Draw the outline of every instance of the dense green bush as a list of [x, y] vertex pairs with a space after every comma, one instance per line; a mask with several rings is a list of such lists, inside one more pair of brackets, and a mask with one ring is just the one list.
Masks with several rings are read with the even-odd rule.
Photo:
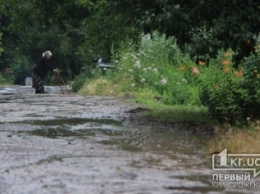
[[218, 55], [217, 59], [212, 59], [210, 66], [203, 69], [199, 77], [200, 93], [200, 98], [203, 104], [209, 108], [209, 112], [211, 116], [216, 118], [221, 121], [230, 122], [239, 122], [243, 123], [250, 118], [251, 119], [255, 119], [259, 118], [260, 114], [260, 91], [259, 93], [260, 85], [260, 69], [259, 64], [260, 60], [259, 55], [252, 55], [244, 60], [236, 70], [232, 61], [233, 52], [231, 51], [223, 52], [225, 51], [220, 51]]
[[244, 116], [251, 117], [260, 118], [260, 55], [259, 54], [255, 55], [252, 55], [244, 60], [243, 62], [244, 72], [244, 79], [242, 83], [241, 84], [241, 89], [242, 87], [245, 92], [244, 101]]

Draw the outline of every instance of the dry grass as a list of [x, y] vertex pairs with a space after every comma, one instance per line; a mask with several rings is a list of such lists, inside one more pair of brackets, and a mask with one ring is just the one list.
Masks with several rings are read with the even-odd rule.
[[114, 85], [108, 80], [103, 78], [99, 78], [99, 79], [94, 80], [87, 83], [77, 92], [82, 95], [106, 95], [119, 96], [120, 94], [119, 90], [116, 85]]
[[237, 129], [230, 127], [228, 129], [225, 133], [221, 132], [222, 130], [218, 127], [216, 127], [216, 136], [213, 140], [209, 142], [208, 148], [208, 152], [211, 153], [221, 152], [224, 148], [227, 148], [229, 153], [250, 154], [259, 154], [260, 152], [260, 127], [259, 122], [255, 122], [257, 123], [252, 127], [245, 129]]

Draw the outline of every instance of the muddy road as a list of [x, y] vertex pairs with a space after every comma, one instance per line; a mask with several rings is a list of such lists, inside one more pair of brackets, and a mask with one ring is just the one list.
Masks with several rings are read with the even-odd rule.
[[173, 127], [163, 128], [147, 124], [141, 125], [136, 122], [139, 118], [136, 112], [141, 108], [136, 104], [109, 97], [89, 96], [85, 97], [72, 94], [61, 95], [57, 87], [47, 87], [47, 94], [41, 94], [35, 95], [30, 87], [16, 86], [0, 87], [0, 194], [55, 194], [147, 194], [198, 193], [258, 193], [258, 189], [228, 189], [212, 187], [212, 171], [210, 166], [211, 158], [203, 155], [202, 149], [205, 144], [204, 138], [177, 130]]

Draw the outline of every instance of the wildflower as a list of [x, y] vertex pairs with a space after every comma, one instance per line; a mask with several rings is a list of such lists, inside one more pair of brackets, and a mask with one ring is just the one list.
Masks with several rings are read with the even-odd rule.
[[143, 68], [143, 69], [146, 73], [147, 69], [147, 68]]
[[198, 75], [199, 73], [199, 72], [198, 68], [194, 67], [192, 67], [192, 71], [191, 69], [193, 75]]
[[141, 68], [141, 62], [140, 61], [136, 61], [134, 65], [135, 67], [140, 68]]
[[131, 83], [131, 87], [135, 87], [135, 86], [134, 82], [132, 85]]
[[224, 53], [225, 57], [229, 57], [233, 54], [229, 51], [228, 50], [225, 54]]
[[164, 85], [167, 84], [167, 80], [164, 78], [160, 81], [161, 83], [162, 84]]
[[237, 77], [242, 77], [243, 75], [243, 73], [241, 69], [240, 71], [236, 71], [235, 74]]
[[182, 78], [182, 82], [187, 83], [188, 83], [188, 80], [184, 78]]
[[206, 65], [205, 64], [205, 61], [199, 61], [199, 65], [202, 66]]
[[150, 66], [146, 68], [148, 69], [146, 70], [152, 70], [152, 67]]
[[158, 69], [156, 68], [153, 69], [154, 72], [158, 72]]
[[185, 66], [181, 66], [181, 70], [185, 70], [187, 67]]
[[137, 59], [137, 56], [133, 54], [131, 54], [131, 55], [133, 59]]
[[224, 60], [220, 63], [224, 65], [229, 65], [230, 63], [230, 61], [228, 60]]
[[145, 81], [144, 77], [143, 79], [142, 77], [141, 82], [144, 83]]
[[227, 73], [231, 70], [228, 68], [224, 68], [223, 71], [225, 73]]

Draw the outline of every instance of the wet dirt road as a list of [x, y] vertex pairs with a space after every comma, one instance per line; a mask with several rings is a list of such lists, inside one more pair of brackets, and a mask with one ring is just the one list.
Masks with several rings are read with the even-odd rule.
[[48, 94], [35, 95], [29, 87], [14, 86], [0, 88], [0, 194], [7, 194], [55, 194], [144, 194], [201, 193], [258, 193], [258, 190], [242, 190], [213, 188], [211, 182], [213, 172], [210, 168], [210, 157], [205, 157], [202, 153], [203, 139], [187, 133], [178, 131], [173, 128], [166, 129], [153, 126], [137, 126], [133, 120], [139, 119], [134, 110], [140, 109], [138, 105], [108, 97], [90, 96], [84, 97], [73, 94], [67, 95], [59, 94], [59, 89], [54, 87], [47, 88]]

